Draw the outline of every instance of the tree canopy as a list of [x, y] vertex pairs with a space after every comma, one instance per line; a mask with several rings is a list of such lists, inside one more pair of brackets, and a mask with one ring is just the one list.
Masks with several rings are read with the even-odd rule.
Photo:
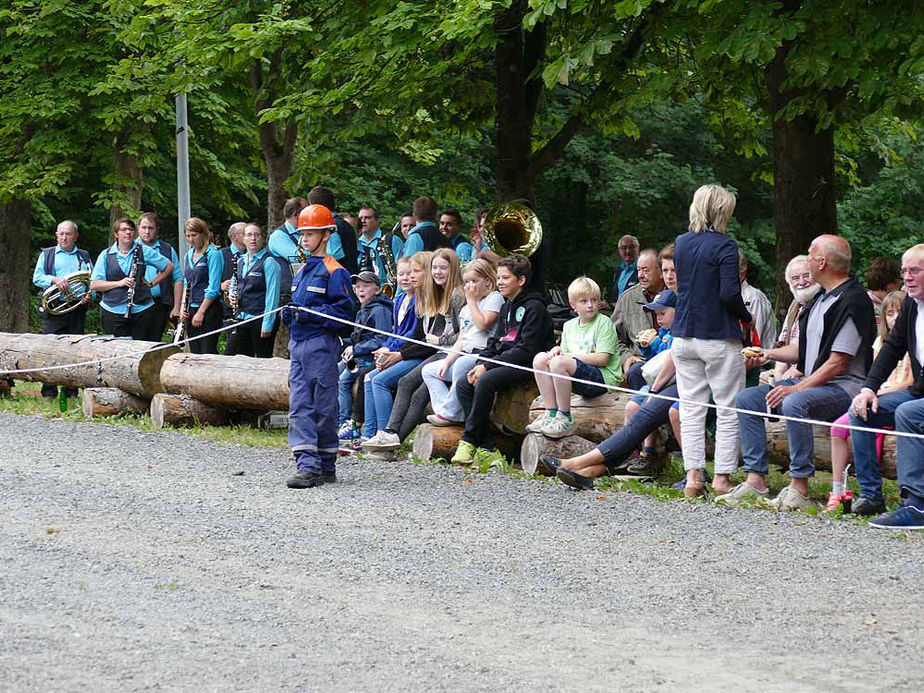
[[22, 327], [29, 268], [38, 248], [51, 242], [55, 221], [72, 217], [84, 229], [81, 243], [95, 252], [106, 243], [110, 219], [153, 209], [162, 216], [165, 236], [176, 236], [174, 96], [188, 93], [193, 212], [221, 231], [240, 218], [275, 226], [285, 197], [322, 183], [333, 188], [343, 211], [374, 203], [388, 226], [420, 195], [432, 194], [442, 206], [460, 207], [468, 223], [481, 205], [518, 196], [532, 200], [553, 242], [552, 279], [563, 282], [584, 272], [609, 285], [619, 235], [633, 232], [646, 245], [661, 246], [683, 230], [691, 192], [706, 181], [732, 187], [740, 200], [731, 232], [741, 241], [769, 294], [784, 262], [815, 234], [840, 230], [853, 244], [857, 269], [878, 253], [894, 255], [912, 242], [923, 214], [917, 141], [924, 70], [924, 9], [900, 1], [831, 3], [806, 0], [364, 0], [219, 2], [215, 0], [0, 0], [0, 252], [10, 259], [0, 277], [14, 304], [0, 313], [0, 328]]

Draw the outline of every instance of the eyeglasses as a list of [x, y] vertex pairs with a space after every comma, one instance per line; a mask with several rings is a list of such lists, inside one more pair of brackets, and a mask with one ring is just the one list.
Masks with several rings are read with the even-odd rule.
[[924, 268], [918, 267], [902, 267], [900, 271], [902, 277], [907, 276], [915, 277], [924, 270]]
[[618, 245], [618, 250], [627, 250], [635, 248], [636, 247], [632, 244], [627, 244], [629, 245], [623, 244]]
[[801, 280], [805, 281], [809, 281], [812, 279], [810, 271], [802, 274], [794, 274], [789, 277], [789, 281], [794, 284]]

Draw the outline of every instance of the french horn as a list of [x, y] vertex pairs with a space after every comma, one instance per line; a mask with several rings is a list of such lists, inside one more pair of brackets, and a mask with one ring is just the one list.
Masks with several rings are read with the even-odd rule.
[[67, 280], [67, 289], [63, 291], [54, 285], [45, 290], [42, 295], [42, 306], [46, 314], [56, 316], [68, 313], [84, 305], [84, 297], [90, 294], [90, 271], [79, 271], [67, 275], [63, 278]]
[[534, 253], [542, 241], [542, 227], [535, 212], [520, 202], [502, 202], [494, 205], [489, 209], [484, 219], [482, 232], [483, 240], [493, 252], [502, 257], [517, 254], [528, 257]]

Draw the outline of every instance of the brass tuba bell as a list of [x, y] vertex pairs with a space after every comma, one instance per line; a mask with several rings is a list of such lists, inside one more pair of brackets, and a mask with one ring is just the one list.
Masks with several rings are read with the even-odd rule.
[[84, 304], [84, 297], [90, 294], [90, 271], [78, 271], [65, 276], [68, 283], [66, 291], [61, 291], [58, 287], [53, 285], [44, 291], [42, 295], [42, 306], [46, 313], [53, 316], [67, 314]]
[[542, 227], [535, 212], [520, 202], [503, 202], [493, 205], [488, 211], [484, 220], [482, 233], [484, 241], [493, 252], [502, 257], [517, 254], [528, 257], [534, 253], [542, 241]]

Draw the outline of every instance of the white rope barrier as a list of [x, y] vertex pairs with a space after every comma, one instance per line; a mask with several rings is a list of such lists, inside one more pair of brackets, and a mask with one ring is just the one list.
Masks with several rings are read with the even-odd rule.
[[[362, 325], [351, 320], [334, 316], [306, 307], [290, 305], [280, 307], [257, 316], [239, 321], [176, 343], [167, 343], [151, 348], [114, 356], [67, 364], [38, 368], [11, 370], [0, 370], [0, 377], [10, 377], [15, 375], [71, 368], [108, 362], [172, 348], [233, 329], [239, 325], [262, 319], [266, 316], [289, 308], [350, 327], [358, 327], [366, 331], [436, 350], [444, 353], [475, 357], [478, 361], [515, 369], [535, 375], [538, 371], [532, 367], [509, 363], [496, 359], [468, 353], [448, 347], [433, 344], [370, 326]], [[836, 423], [828, 421], [788, 416], [782, 414], [747, 410], [717, 404], [696, 402], [660, 393], [643, 393], [627, 388], [545, 371], [541, 371], [544, 375], [596, 387], [602, 387], [608, 390], [633, 395], [641, 394], [654, 398], [678, 403], [685, 402], [708, 408], [752, 415], [763, 418], [829, 427], [837, 427], [852, 431], [881, 434], [924, 440], [924, 434]]]

